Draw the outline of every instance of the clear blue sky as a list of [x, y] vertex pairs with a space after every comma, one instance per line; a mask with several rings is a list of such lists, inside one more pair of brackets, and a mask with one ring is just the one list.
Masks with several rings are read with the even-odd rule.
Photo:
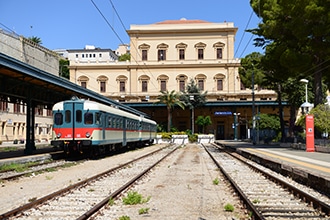
[[[226, 21], [229, 22], [234, 22], [235, 27], [238, 27], [235, 44], [235, 57], [240, 58], [254, 51], [262, 52], [262, 50], [253, 46], [253, 42], [250, 33], [245, 32], [245, 29], [251, 29], [257, 27], [260, 20], [252, 11], [251, 7], [248, 0], [206, 0], [202, 1], [192, 0], [169, 0], [162, 2], [154, 0], [144, 0], [140, 1], [126, 0], [58, 0], [54, 1], [42, 0], [0, 0], [0, 28], [13, 31], [18, 34], [27, 37], [35, 36], [40, 38], [44, 47], [51, 49], [83, 49], [85, 45], [92, 45], [102, 48], [117, 49], [118, 45], [122, 43], [129, 43], [129, 38], [125, 30], [128, 30], [132, 24], [150, 24], [166, 20], [177, 20], [184, 18], [190, 20], [195, 19], [204, 20], [217, 23]], [[106, 19], [102, 17], [101, 12], [103, 15]]]

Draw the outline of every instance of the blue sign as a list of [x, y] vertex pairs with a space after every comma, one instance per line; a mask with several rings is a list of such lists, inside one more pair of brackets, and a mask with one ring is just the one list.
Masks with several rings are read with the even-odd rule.
[[213, 113], [215, 114], [213, 115], [218, 116], [225, 116], [232, 115], [232, 112], [228, 111], [218, 111]]

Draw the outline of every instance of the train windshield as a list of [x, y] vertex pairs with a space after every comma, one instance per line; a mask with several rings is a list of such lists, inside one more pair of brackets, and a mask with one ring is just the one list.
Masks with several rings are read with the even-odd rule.
[[55, 113], [54, 118], [54, 124], [57, 125], [62, 125], [63, 123], [63, 114], [61, 113]]
[[87, 124], [93, 124], [93, 113], [88, 113], [88, 112], [84, 114], [84, 123]]

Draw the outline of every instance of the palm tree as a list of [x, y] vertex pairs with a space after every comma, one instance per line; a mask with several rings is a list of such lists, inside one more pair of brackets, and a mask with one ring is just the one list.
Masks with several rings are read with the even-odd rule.
[[159, 95], [158, 97], [159, 101], [156, 103], [161, 103], [166, 105], [167, 106], [168, 116], [168, 120], [167, 131], [169, 132], [171, 128], [172, 123], [171, 118], [172, 120], [172, 111], [175, 105], [177, 105], [181, 107], [183, 109], [185, 108], [185, 104], [180, 99], [180, 94], [175, 92], [173, 89], [171, 92], [167, 91], [161, 91], [162, 95]]
[[30, 37], [28, 37], [28, 39], [37, 44], [41, 45], [42, 43], [42, 42], [41, 38], [34, 36]]

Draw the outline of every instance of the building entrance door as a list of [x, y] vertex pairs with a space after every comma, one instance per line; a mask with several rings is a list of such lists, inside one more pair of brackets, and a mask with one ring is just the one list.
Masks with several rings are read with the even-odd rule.
[[217, 124], [216, 137], [217, 140], [223, 140], [225, 136], [224, 125], [224, 123], [222, 122]]

